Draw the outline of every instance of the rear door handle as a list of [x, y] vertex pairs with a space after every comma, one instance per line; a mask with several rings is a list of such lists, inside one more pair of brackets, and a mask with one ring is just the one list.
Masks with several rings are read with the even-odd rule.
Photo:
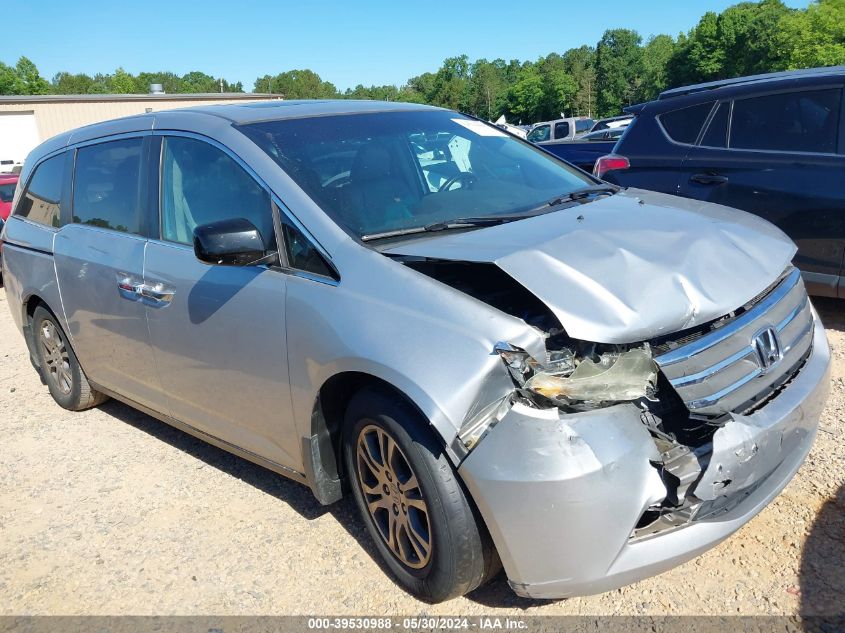
[[690, 177], [690, 181], [693, 182], [704, 185], [719, 185], [728, 183], [728, 177], [713, 173], [698, 173]]
[[139, 287], [139, 295], [156, 307], [162, 307], [170, 304], [175, 294], [173, 290], [168, 288], [164, 284], [158, 283], [153, 285], [143, 284]]

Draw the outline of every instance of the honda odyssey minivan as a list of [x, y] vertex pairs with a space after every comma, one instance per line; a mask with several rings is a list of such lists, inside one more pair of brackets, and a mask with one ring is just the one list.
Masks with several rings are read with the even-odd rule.
[[11, 313], [26, 339], [33, 364], [59, 406], [80, 411], [114, 397], [178, 428], [306, 485], [324, 505], [351, 493], [377, 549], [399, 585], [420, 599], [438, 601], [469, 592], [503, 569], [519, 596], [550, 598], [602, 592], [676, 566], [720, 542], [757, 514], [789, 482], [810, 449], [828, 390], [829, 351], [824, 330], [791, 263], [796, 247], [780, 230], [760, 218], [721, 206], [607, 184], [484, 122], [446, 110], [410, 104], [345, 101], [289, 101], [157, 112], [80, 128], [47, 141], [29, 155], [3, 235], [3, 271]]

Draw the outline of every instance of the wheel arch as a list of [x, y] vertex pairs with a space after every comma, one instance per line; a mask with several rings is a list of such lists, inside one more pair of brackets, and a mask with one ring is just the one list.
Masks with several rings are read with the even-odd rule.
[[59, 321], [59, 317], [54, 309], [37, 293], [33, 292], [22, 300], [22, 330], [29, 354], [31, 365], [40, 373], [40, 365], [35, 349], [34, 331], [32, 326], [33, 316], [36, 309], [41, 305]]
[[[346, 489], [341, 447], [344, 418], [348, 404], [354, 395], [365, 388], [377, 388], [393, 393], [415, 409], [423, 419], [429, 420], [422, 408], [404, 391], [388, 381], [373, 374], [360, 371], [343, 371], [330, 376], [319, 389], [313, 403], [310, 422], [310, 436], [303, 438], [302, 452], [306, 476], [316, 497], [321, 504], [328, 505], [342, 498]], [[443, 447], [450, 459], [457, 459], [452, 449], [437, 430], [431, 425], [433, 434]]]

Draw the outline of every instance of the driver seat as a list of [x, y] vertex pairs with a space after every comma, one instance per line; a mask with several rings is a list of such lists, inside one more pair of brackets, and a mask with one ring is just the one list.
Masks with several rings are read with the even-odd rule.
[[393, 224], [395, 220], [411, 216], [407, 204], [412, 198], [412, 191], [399, 171], [394, 167], [390, 149], [387, 145], [380, 143], [369, 143], [359, 149], [351, 165], [349, 184], [342, 188], [343, 196], [344, 220], [353, 228], [364, 233], [371, 229], [376, 229]]

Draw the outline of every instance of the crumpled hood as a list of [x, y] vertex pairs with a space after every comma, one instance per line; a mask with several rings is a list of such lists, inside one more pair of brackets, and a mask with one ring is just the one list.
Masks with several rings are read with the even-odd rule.
[[704, 323], [734, 310], [767, 288], [781, 274], [797, 251], [790, 239], [773, 225], [753, 215], [722, 206], [638, 189], [630, 189], [591, 203], [508, 224], [409, 241], [386, 249], [384, 253], [450, 260], [495, 263], [543, 301], [552, 310], [571, 337], [597, 342], [618, 343], [637, 342]]

